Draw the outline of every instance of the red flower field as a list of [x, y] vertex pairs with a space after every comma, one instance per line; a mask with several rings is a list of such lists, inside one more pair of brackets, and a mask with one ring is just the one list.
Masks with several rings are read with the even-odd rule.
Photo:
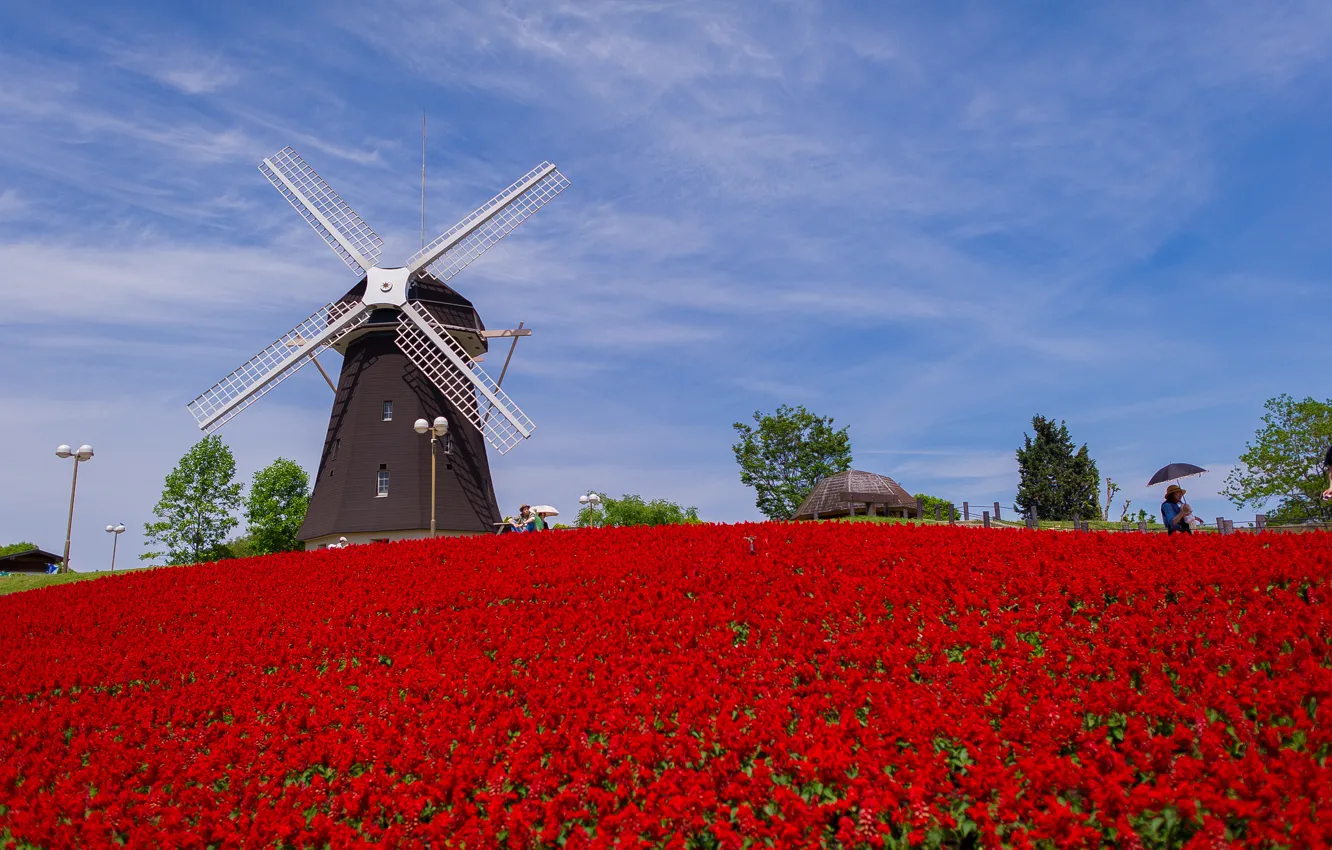
[[1332, 538], [1318, 533], [1187, 538], [825, 523], [616, 529], [402, 543], [151, 571], [0, 597], [0, 847], [628, 846], [701, 847], [1311, 847], [1332, 845]]

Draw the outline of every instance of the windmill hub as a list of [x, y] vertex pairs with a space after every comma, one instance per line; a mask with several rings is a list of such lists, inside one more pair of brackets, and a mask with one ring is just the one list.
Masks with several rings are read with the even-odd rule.
[[366, 292], [362, 300], [367, 307], [401, 307], [407, 300], [408, 281], [410, 270], [406, 268], [390, 268], [372, 267], [366, 271], [367, 279]]

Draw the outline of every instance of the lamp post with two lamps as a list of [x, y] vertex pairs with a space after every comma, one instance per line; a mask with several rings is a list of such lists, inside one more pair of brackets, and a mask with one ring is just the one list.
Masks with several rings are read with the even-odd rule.
[[601, 501], [601, 497], [595, 492], [590, 492], [579, 497], [579, 502], [588, 509], [588, 521], [590, 525], [596, 525], [596, 509], [599, 505]]
[[439, 416], [434, 419], [432, 423], [423, 418], [417, 419], [414, 424], [414, 430], [419, 434], [430, 433], [431, 457], [431, 494], [430, 535], [435, 537], [436, 529], [436, 447], [439, 438], [445, 436], [448, 430], [448, 422], [445, 417]]
[[106, 525], [105, 532], [114, 534], [113, 541], [113, 553], [111, 563], [111, 571], [114, 571], [115, 565], [116, 550], [118, 542], [119, 535], [125, 532], [126, 528], [123, 524], [118, 524], [114, 525]]
[[62, 444], [56, 449], [56, 455], [62, 459], [74, 457], [74, 465], [70, 504], [67, 526], [67, 530], [60, 572], [65, 573], [69, 572], [69, 556], [73, 513], [74, 509], [78, 467], [80, 463], [90, 460], [95, 454], [92, 446], [85, 444], [80, 446], [74, 451], [70, 446]]

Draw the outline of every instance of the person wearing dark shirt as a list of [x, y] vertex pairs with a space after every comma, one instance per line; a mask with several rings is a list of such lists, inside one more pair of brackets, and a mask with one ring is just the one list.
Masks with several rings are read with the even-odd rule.
[[1181, 500], [1187, 491], [1172, 483], [1166, 490], [1165, 499], [1161, 507], [1162, 518], [1168, 532], [1172, 534], [1177, 532], [1191, 534], [1192, 528], [1188, 521], [1192, 514], [1192, 508]]

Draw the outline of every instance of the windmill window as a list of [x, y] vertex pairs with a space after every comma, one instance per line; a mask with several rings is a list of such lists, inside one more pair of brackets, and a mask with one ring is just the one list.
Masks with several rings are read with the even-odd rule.
[[381, 417], [382, 421], [391, 421], [393, 418], [393, 403], [390, 399], [382, 402], [382, 415]]
[[377, 483], [377, 497], [386, 497], [389, 492], [389, 471], [382, 466], [378, 472]]

